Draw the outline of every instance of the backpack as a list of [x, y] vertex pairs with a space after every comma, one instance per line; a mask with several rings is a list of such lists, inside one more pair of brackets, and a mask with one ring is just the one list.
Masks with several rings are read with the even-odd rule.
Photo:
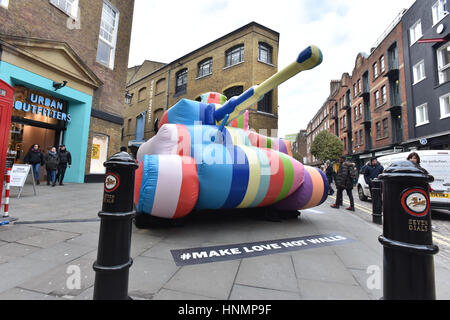
[[351, 166], [353, 167], [349, 168], [349, 172], [350, 170], [349, 174], [352, 180], [358, 179], [357, 178], [357, 170], [355, 170], [355, 167]]

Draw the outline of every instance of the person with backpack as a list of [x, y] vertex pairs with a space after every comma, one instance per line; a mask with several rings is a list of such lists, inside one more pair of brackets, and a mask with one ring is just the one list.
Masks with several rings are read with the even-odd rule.
[[27, 164], [31, 164], [36, 183], [38, 185], [40, 184], [39, 177], [39, 170], [40, 166], [44, 164], [44, 156], [38, 144], [34, 144], [26, 155], [24, 159], [24, 163]]
[[343, 190], [345, 189], [349, 198], [350, 202], [350, 206], [346, 209], [351, 211], [355, 211], [354, 204], [354, 200], [353, 196], [352, 191], [354, 185], [353, 183], [355, 176], [355, 169], [354, 171], [355, 164], [351, 162], [346, 160], [345, 156], [341, 156], [339, 160], [340, 166], [338, 171], [336, 177], [335, 181], [337, 190], [336, 202], [330, 207], [338, 209], [342, 202], [343, 194]]
[[56, 184], [56, 171], [58, 167], [59, 161], [58, 155], [55, 147], [52, 147], [50, 151], [46, 154], [44, 158], [46, 166], [47, 172], [47, 185], [50, 185], [50, 180], [53, 188]]
[[332, 187], [333, 178], [334, 179], [336, 174], [334, 170], [330, 160], [327, 160], [325, 164], [325, 173], [329, 183], [329, 195], [333, 195], [335, 191], [334, 190]]
[[56, 181], [59, 181], [59, 185], [64, 186], [63, 181], [67, 167], [67, 166], [71, 167], [72, 157], [71, 159], [71, 154], [66, 148], [64, 144], [61, 144], [58, 152], [59, 162], [57, 170]]

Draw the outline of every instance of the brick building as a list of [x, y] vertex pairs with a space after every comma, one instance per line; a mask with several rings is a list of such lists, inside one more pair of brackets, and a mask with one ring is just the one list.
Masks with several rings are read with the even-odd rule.
[[127, 77], [127, 68], [134, 4], [134, 0], [8, 0], [0, 0], [0, 78], [15, 88], [16, 95], [14, 101], [11, 134], [8, 151], [9, 159], [17, 163], [23, 162], [24, 155], [32, 144], [37, 143], [45, 150], [50, 146], [64, 143], [73, 156], [72, 168], [67, 171], [65, 180], [80, 183], [102, 177], [104, 172], [103, 162], [120, 149], [125, 89]]
[[[402, 24], [400, 20], [407, 10], [403, 10], [396, 18], [377, 41], [376, 45], [372, 48], [370, 54], [360, 53], [356, 56], [354, 68], [351, 75], [344, 72], [340, 80], [334, 80], [330, 82], [330, 95], [308, 126], [308, 150], [316, 134], [322, 130], [326, 129], [338, 136], [345, 146], [343, 154], [351, 158], [360, 166], [372, 156], [379, 156], [402, 150], [404, 141], [408, 140], [408, 115], [406, 105], [406, 91], [403, 49]], [[329, 120], [328, 127], [319, 120], [328, 107]], [[309, 163], [315, 164], [315, 160], [309, 153], [308, 158]]]
[[[145, 61], [139, 69], [130, 68], [130, 79], [127, 86], [128, 104], [125, 109], [124, 118], [125, 122], [122, 137], [122, 144], [130, 147], [133, 153], [143, 141], [152, 137], [155, 133], [155, 128], [164, 112], [182, 98], [194, 100], [199, 100], [201, 94], [212, 91], [221, 93], [229, 98], [240, 94], [252, 86], [260, 83], [278, 71], [278, 60], [279, 33], [259, 24], [252, 22], [193, 51], [167, 64], [150, 61]], [[271, 129], [277, 129], [278, 115], [278, 90], [275, 89], [269, 93], [256, 105], [250, 108], [249, 121], [250, 128], [257, 131], [265, 129], [267, 134], [277, 136]]]

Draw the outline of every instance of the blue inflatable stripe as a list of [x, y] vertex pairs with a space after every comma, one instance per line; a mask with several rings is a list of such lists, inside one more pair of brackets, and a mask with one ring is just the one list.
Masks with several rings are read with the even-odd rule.
[[248, 159], [244, 151], [238, 146], [234, 146], [233, 148], [227, 149], [232, 152], [233, 160], [233, 173], [230, 191], [229, 195], [222, 208], [236, 208], [242, 201], [247, 191], [248, 184], [249, 180], [249, 164]]
[[307, 47], [309, 48], [304, 49], [299, 55], [297, 59], [298, 64], [299, 63], [303, 63], [304, 62], [312, 56], [312, 51], [311, 47]]
[[199, 179], [199, 194], [196, 206], [197, 209], [220, 209], [228, 198], [231, 187], [233, 172], [233, 167], [230, 154], [224, 146], [220, 144], [212, 144], [204, 146], [198, 151], [199, 145], [194, 145], [194, 152], [198, 153], [202, 155], [200, 161], [197, 161], [197, 167]]
[[270, 183], [270, 165], [269, 160], [265, 152], [260, 149], [256, 147], [252, 147], [257, 153], [260, 164], [260, 183], [257, 194], [254, 200], [249, 207], [257, 207], [264, 199], [267, 193]]
[[317, 169], [321, 175], [323, 180], [324, 186], [324, 193], [322, 198], [319, 204], [318, 205], [322, 204], [327, 198], [328, 197], [329, 187], [328, 179], [323, 171], [319, 169]]
[[216, 121], [220, 121], [224, 118], [226, 114], [232, 114], [232, 113], [235, 109], [235, 107], [251, 97], [254, 93], [254, 88], [252, 87], [246, 91], [239, 96], [230, 98], [222, 107], [216, 110], [214, 116]]
[[140, 190], [140, 195], [138, 204], [137, 209], [138, 212], [143, 212], [149, 214], [151, 214], [153, 206], [156, 190], [158, 178], [159, 159], [158, 155], [145, 155], [143, 159], [143, 171], [142, 182]]
[[[182, 99], [178, 102], [168, 110], [167, 115], [168, 119], [168, 123], [174, 123], [186, 125], [193, 125], [195, 122], [200, 120], [200, 111], [199, 102], [186, 99]], [[207, 105], [203, 104], [205, 107]]]

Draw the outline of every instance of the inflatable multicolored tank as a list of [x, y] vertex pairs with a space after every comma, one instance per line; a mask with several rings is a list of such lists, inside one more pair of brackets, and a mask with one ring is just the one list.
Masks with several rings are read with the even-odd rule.
[[182, 218], [195, 209], [221, 209], [263, 207], [272, 206], [279, 210], [290, 211], [314, 207], [325, 201], [328, 193], [328, 182], [323, 172], [315, 168], [303, 165], [292, 157], [291, 144], [286, 140], [264, 136], [248, 129], [248, 107], [255, 104], [263, 95], [302, 70], [312, 69], [322, 62], [322, 54], [317, 47], [311, 46], [300, 53], [296, 61], [259, 85], [249, 89], [239, 96], [229, 99], [218, 93], [209, 93], [202, 95], [202, 102], [183, 99], [166, 111], [161, 120], [157, 134], [139, 148], [137, 155], [139, 167], [136, 173], [134, 201], [138, 212], [161, 218], [173, 219]]

